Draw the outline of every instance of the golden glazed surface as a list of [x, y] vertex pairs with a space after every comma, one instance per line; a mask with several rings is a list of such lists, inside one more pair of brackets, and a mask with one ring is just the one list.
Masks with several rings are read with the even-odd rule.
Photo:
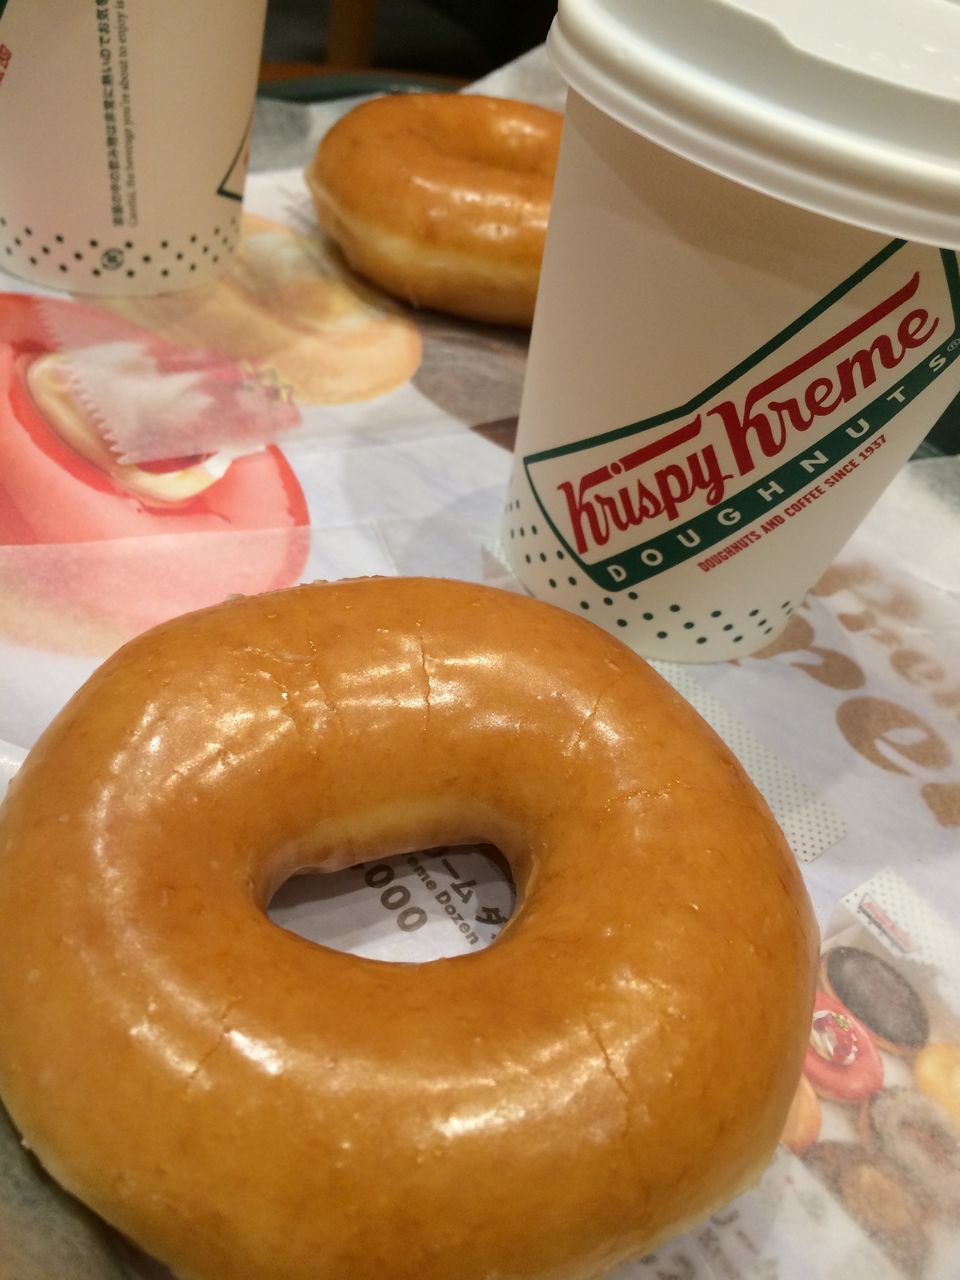
[[[306, 587], [230, 603], [162, 625], [119, 651], [68, 704], [25, 761], [0, 814], [0, 1093], [29, 1144], [57, 1180], [189, 1280], [466, 1280], [470, 1277], [585, 1280], [652, 1246], [752, 1183], [774, 1150], [793, 1096], [809, 1031], [817, 932], [794, 860], [761, 800], [727, 750], [691, 709], [633, 653], [585, 620], [517, 595], [438, 580], [376, 579]], [[277, 928], [264, 914], [275, 887], [299, 868], [334, 869], [375, 856], [477, 838], [495, 842], [510, 860], [519, 889], [519, 907], [494, 944], [478, 954], [419, 965], [388, 964], [337, 953]]]
[[363, 103], [338, 121], [322, 140], [306, 176], [321, 227], [333, 237], [354, 269], [407, 301], [475, 319], [519, 325], [531, 324], [543, 250], [562, 122], [560, 114], [520, 102], [474, 95], [444, 94], [404, 94]]

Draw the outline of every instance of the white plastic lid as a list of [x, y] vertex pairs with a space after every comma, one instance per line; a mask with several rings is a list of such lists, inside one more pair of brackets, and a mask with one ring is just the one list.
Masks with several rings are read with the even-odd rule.
[[613, 118], [678, 154], [738, 182], [813, 211], [891, 235], [946, 247], [960, 247], [960, 0], [562, 0], [547, 43], [556, 65], [572, 88]]

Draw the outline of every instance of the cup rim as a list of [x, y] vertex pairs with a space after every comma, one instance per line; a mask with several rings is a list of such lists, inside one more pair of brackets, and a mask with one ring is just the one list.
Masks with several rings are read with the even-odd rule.
[[[960, 9], [904, 2], [916, 25], [903, 22], [905, 47], [897, 50], [900, 64], [913, 68], [913, 75], [894, 74], [892, 50], [881, 47], [889, 32], [876, 39], [876, 66], [868, 75], [869, 54], [845, 61], [797, 43], [797, 32], [786, 33], [774, 17], [757, 12], [785, 7], [771, 0], [593, 0], [562, 0], [546, 43], [554, 63], [571, 88], [617, 122], [697, 164], [758, 191], [817, 213], [888, 235], [944, 247], [960, 247], [960, 89], [949, 90], [938, 72], [929, 88], [924, 79], [923, 49], [939, 51], [949, 35], [954, 50], [960, 37]], [[846, 5], [866, 13], [868, 0], [846, 0]]]

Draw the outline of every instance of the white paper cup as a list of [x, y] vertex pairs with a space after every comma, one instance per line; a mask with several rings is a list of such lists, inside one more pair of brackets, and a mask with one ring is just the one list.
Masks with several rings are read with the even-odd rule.
[[33, 283], [82, 293], [110, 295], [156, 294], [195, 287], [219, 276], [228, 266], [238, 238], [250, 123], [263, 35], [266, 0], [64, 0], [14, 0], [0, 9], [0, 267]]
[[[622, 62], [614, 69], [600, 61], [574, 22], [608, 12], [640, 27], [652, 5], [625, 6], [610, 0], [567, 0], [550, 40], [571, 85], [519, 426], [515, 466], [501, 538], [511, 565], [531, 593], [587, 615], [650, 657], [707, 662], [745, 655], [769, 643], [960, 388], [960, 281], [956, 253], [891, 235], [892, 219], [902, 234], [945, 234], [951, 216], [960, 239], [960, 191], [928, 183], [927, 208], [906, 209], [897, 184], [883, 170], [869, 203], [845, 166], [831, 189], [823, 174], [834, 160], [826, 137], [812, 137], [805, 155], [787, 133], [767, 143], [767, 117], [754, 102], [753, 133], [702, 113], [695, 140], [678, 155], [679, 124], [650, 123], [651, 74], [643, 74], [622, 31], [615, 32]], [[685, 105], [704, 87], [701, 66]], [[696, 19], [694, 2], [676, 20]], [[740, 152], [723, 152], [732, 137]]]

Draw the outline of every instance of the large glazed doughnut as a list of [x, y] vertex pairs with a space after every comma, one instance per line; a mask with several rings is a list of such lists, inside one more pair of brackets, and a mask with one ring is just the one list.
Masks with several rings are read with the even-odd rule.
[[512, 100], [455, 94], [407, 94], [365, 102], [340, 119], [323, 138], [306, 176], [321, 227], [332, 236], [354, 269], [409, 302], [484, 321], [522, 325], [531, 323], [541, 264], [562, 120], [558, 113]]
[[[0, 1091], [24, 1138], [59, 1182], [188, 1280], [437, 1280], [478, 1275], [585, 1280], [654, 1245], [754, 1182], [775, 1148], [797, 1083], [810, 1025], [818, 935], [797, 868], [767, 809], [723, 744], [635, 654], [585, 620], [523, 597], [450, 581], [377, 579], [307, 587], [227, 604], [165, 624], [119, 651], [69, 703], [29, 755], [0, 813]], [[388, 964], [332, 951], [277, 928], [263, 910], [280, 882], [303, 868], [333, 869], [384, 854], [484, 838], [510, 859], [520, 904], [494, 944], [478, 954], [417, 965]]]

